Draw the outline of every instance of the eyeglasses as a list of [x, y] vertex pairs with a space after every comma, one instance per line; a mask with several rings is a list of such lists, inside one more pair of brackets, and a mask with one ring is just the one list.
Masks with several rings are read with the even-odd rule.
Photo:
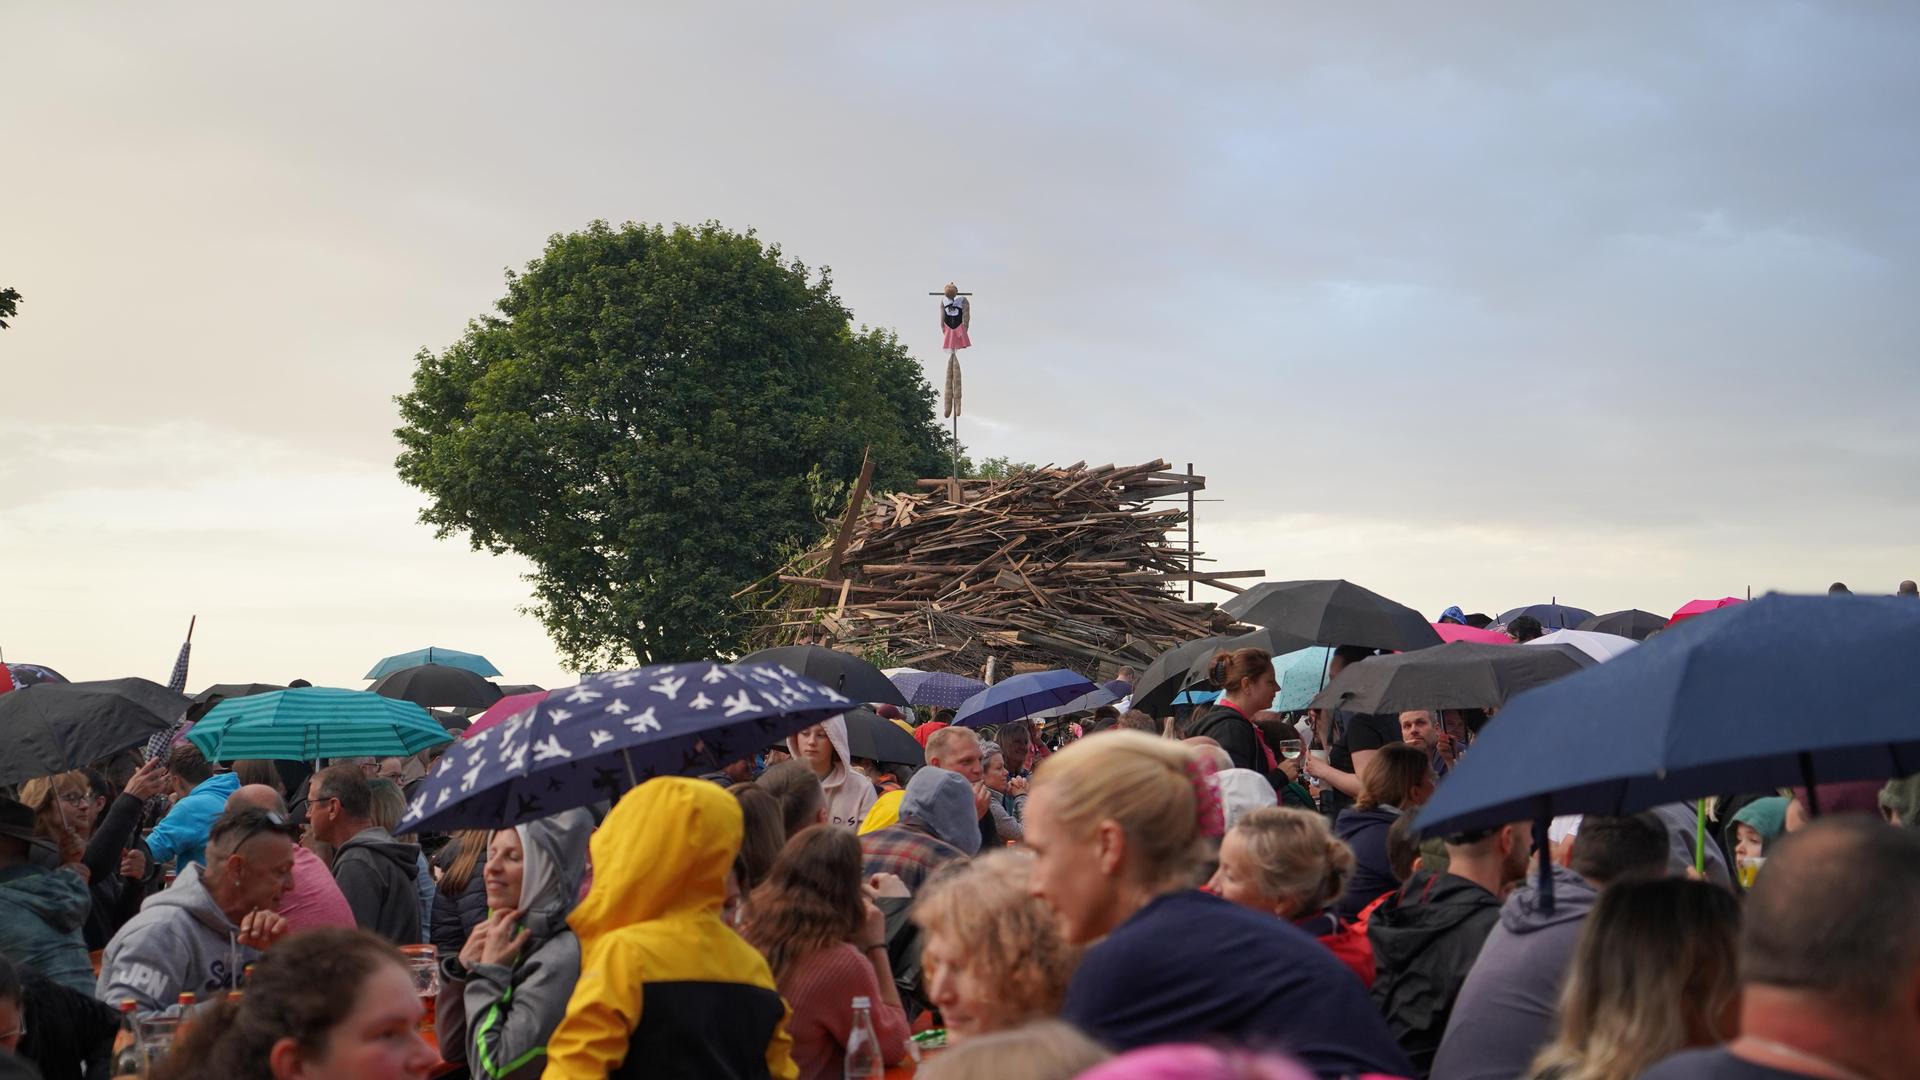
[[59, 796], [60, 801], [72, 806], [83, 806], [90, 802], [92, 798], [91, 793], [62, 792]]

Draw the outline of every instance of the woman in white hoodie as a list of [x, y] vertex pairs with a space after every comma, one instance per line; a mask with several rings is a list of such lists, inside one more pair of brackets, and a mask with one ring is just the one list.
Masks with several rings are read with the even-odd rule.
[[834, 825], [857, 830], [878, 797], [870, 780], [851, 768], [846, 721], [843, 716], [835, 716], [820, 724], [788, 737], [787, 744], [795, 759], [806, 763], [821, 781], [826, 799], [829, 822]]

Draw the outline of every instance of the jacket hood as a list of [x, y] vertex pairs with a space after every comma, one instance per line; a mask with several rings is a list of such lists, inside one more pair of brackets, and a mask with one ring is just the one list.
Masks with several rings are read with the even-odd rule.
[[[836, 715], [822, 722], [821, 726], [827, 734], [836, 754], [836, 760], [828, 774], [822, 780], [822, 785], [829, 794], [846, 782], [851, 766], [850, 744], [844, 715]], [[787, 737], [786, 743], [790, 753], [796, 760], [807, 761], [800, 753], [798, 733]]]
[[1786, 813], [1789, 801], [1786, 797], [1775, 796], [1757, 800], [1747, 805], [1734, 815], [1731, 823], [1748, 825], [1760, 833], [1765, 843], [1770, 844], [1784, 832]]
[[49, 926], [63, 933], [77, 929], [84, 923], [90, 907], [90, 894], [87, 886], [72, 874], [23, 865], [0, 875], [0, 898], [35, 915]]
[[591, 816], [585, 809], [574, 809], [514, 827], [523, 847], [521, 906], [525, 913], [523, 919], [535, 939], [545, 939], [566, 926], [567, 917], [577, 904], [593, 825]]
[[398, 841], [384, 828], [374, 826], [358, 833], [341, 845], [336, 855], [357, 848], [394, 862], [411, 878], [417, 874], [417, 862], [420, 851], [418, 845]]
[[1363, 810], [1354, 808], [1342, 809], [1335, 822], [1333, 833], [1340, 839], [1349, 839], [1357, 833], [1378, 825], [1391, 826], [1403, 813], [1397, 809], [1389, 807], [1377, 807]]
[[142, 910], [172, 907], [183, 909], [210, 931], [226, 936], [236, 933], [238, 929], [218, 906], [205, 885], [203, 878], [203, 867], [198, 864], [190, 864], [180, 870], [173, 885], [153, 895], [142, 904]]
[[1542, 913], [1536, 877], [1531, 876], [1509, 896], [1501, 910], [1500, 924], [1511, 934], [1524, 935], [1546, 928], [1580, 921], [1588, 914], [1598, 897], [1596, 888], [1579, 874], [1565, 867], [1552, 866], [1553, 906], [1552, 914]]
[[1271, 783], [1259, 773], [1251, 769], [1231, 768], [1215, 772], [1210, 779], [1222, 804], [1226, 828], [1232, 828], [1242, 817], [1256, 809], [1278, 805], [1278, 798]]
[[582, 940], [583, 949], [594, 938], [626, 926], [678, 912], [711, 911], [717, 916], [725, 901], [726, 878], [741, 843], [744, 825], [738, 802], [715, 784], [683, 777], [659, 777], [628, 790], [589, 841], [595, 877], [589, 895], [573, 910], [568, 922]]
[[1450, 874], [1435, 875], [1422, 871], [1409, 880], [1397, 898], [1377, 910], [1369, 921], [1368, 932], [1383, 970], [1403, 969], [1435, 939], [1449, 934], [1478, 913], [1500, 908], [1499, 899], [1472, 881]]
[[971, 855], [978, 853], [981, 841], [980, 828], [974, 810], [973, 787], [960, 774], [940, 768], [928, 767], [917, 770], [906, 787], [900, 806], [899, 818], [902, 823], [920, 824], [938, 838]]

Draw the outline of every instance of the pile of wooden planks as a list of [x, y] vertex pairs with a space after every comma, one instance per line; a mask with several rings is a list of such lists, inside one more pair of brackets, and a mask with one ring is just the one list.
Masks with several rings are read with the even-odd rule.
[[1171, 644], [1220, 631], [1233, 622], [1210, 603], [1187, 601], [1173, 589], [1191, 579], [1233, 590], [1223, 579], [1261, 576], [1261, 571], [1198, 572], [1185, 542], [1171, 538], [1188, 520], [1183, 502], [1149, 503], [1203, 489], [1205, 478], [1170, 471], [1165, 461], [1128, 467], [1075, 465], [1032, 469], [994, 480], [920, 481], [923, 493], [875, 495], [850, 512], [834, 542], [800, 556], [757, 590], [753, 602], [760, 619], [756, 645], [812, 641], [865, 655], [885, 664], [980, 676], [992, 657], [1002, 674], [1039, 667], [1070, 667], [1098, 677], [1121, 665], [1143, 666]]

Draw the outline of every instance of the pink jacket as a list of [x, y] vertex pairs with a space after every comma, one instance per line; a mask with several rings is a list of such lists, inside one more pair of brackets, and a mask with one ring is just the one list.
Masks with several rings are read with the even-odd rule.
[[291, 933], [317, 927], [354, 927], [356, 922], [352, 912], [328, 867], [318, 856], [304, 846], [296, 845], [291, 887], [284, 893], [277, 907], [278, 912], [288, 920]]

